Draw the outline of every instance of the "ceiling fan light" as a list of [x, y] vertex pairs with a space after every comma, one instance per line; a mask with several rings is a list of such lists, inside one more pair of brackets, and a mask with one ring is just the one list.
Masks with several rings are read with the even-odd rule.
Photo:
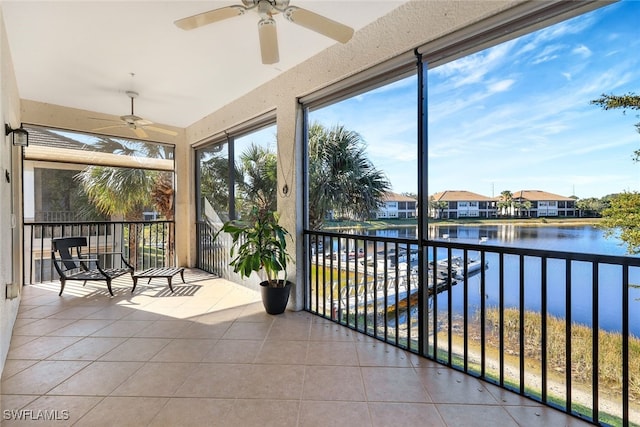
[[262, 61], [263, 64], [273, 64], [279, 61], [277, 34], [275, 21], [271, 18], [263, 18], [258, 23], [258, 28]]

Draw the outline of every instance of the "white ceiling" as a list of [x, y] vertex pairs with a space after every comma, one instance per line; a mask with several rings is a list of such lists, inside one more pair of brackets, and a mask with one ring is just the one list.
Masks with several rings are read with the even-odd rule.
[[[330, 39], [287, 21], [281, 16], [276, 17], [280, 50], [280, 63], [264, 66], [260, 59], [257, 29], [258, 15], [252, 12], [190, 31], [179, 30], [172, 22], [178, 19], [213, 9], [242, 3], [237, 1], [128, 1], [116, 0], [98, 1], [78, 0], [62, 1], [2, 0], [1, 3], [19, 90], [20, 98], [115, 115], [129, 114], [130, 106], [125, 91], [133, 89], [141, 94], [136, 100], [136, 114], [153, 122], [182, 127], [186, 127], [256, 87], [335, 43]], [[402, 4], [407, 0], [356, 0], [338, 1], [292, 0], [291, 4], [308, 9], [350, 26], [357, 31]]]

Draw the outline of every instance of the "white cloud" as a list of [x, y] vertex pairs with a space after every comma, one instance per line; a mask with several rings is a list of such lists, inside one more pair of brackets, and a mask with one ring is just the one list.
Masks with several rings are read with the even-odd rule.
[[590, 49], [584, 45], [579, 45], [572, 50], [572, 53], [583, 57], [584, 58], [591, 57], [592, 53]]
[[507, 79], [495, 82], [488, 85], [488, 92], [491, 93], [505, 92], [506, 91], [514, 84], [515, 80], [511, 79]]

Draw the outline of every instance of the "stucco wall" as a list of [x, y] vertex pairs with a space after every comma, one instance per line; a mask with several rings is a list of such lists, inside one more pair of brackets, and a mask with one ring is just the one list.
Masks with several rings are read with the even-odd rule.
[[[6, 299], [6, 285], [13, 283], [22, 283], [21, 270], [21, 244], [21, 189], [20, 185], [21, 165], [20, 149], [12, 146], [10, 142], [10, 137], [4, 137], [0, 144], [0, 220], [0, 375], [4, 368], [20, 298]], [[4, 123], [8, 123], [14, 127], [20, 127], [20, 101], [5, 30], [4, 22], [0, 9], [0, 111]]]

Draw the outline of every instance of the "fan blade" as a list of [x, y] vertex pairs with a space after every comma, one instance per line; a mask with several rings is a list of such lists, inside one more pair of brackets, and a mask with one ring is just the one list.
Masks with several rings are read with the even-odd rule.
[[114, 125], [105, 127], [95, 128], [91, 130], [93, 131], [98, 131], [110, 129], [124, 127], [127, 125], [121, 124], [119, 125]]
[[318, 14], [305, 9], [291, 6], [284, 10], [284, 16], [290, 21], [311, 30], [319, 33], [335, 40], [341, 43], [346, 43], [352, 38], [354, 31], [352, 28]]
[[178, 27], [184, 30], [191, 30], [199, 27], [230, 18], [244, 14], [247, 9], [244, 6], [236, 5], [225, 7], [212, 10], [174, 21], [174, 24]]
[[270, 64], [277, 63], [279, 60], [278, 46], [276, 24], [274, 20], [270, 18], [263, 18], [258, 23], [259, 36], [262, 61], [263, 64]]
[[140, 138], [144, 138], [144, 139], [148, 138], [148, 136], [146, 132], [140, 127], [133, 127], [132, 129], [136, 135]]
[[148, 130], [156, 132], [161, 133], [172, 136], [176, 136], [177, 134], [177, 132], [161, 128], [150, 126], [145, 126], [145, 129]]

